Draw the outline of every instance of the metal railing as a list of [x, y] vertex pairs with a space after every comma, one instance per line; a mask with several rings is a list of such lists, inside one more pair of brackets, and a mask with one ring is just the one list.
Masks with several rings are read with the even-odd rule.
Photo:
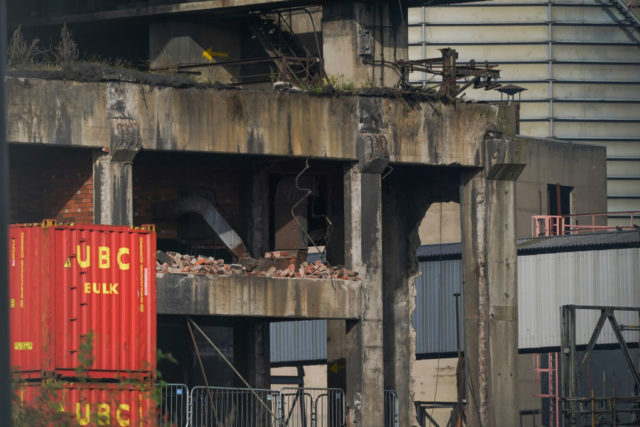
[[384, 390], [384, 427], [399, 427], [398, 410], [398, 400], [397, 393], [392, 390]]
[[[567, 215], [532, 215], [532, 235], [535, 237], [542, 237], [603, 231], [618, 231], [639, 229], [638, 218], [640, 218], [640, 211], [623, 211], [625, 212], [602, 213], [577, 214]], [[612, 216], [629, 219], [629, 225], [598, 225], [599, 222], [606, 224], [608, 218]]]
[[[346, 423], [345, 395], [341, 389], [327, 388], [286, 388], [279, 390], [197, 386], [189, 390], [185, 384], [158, 384], [161, 399], [158, 410], [158, 425], [176, 427], [330, 427], [344, 427]], [[385, 395], [385, 421], [385, 427], [398, 427], [398, 416], [397, 397], [395, 392], [386, 390]]]
[[190, 395], [190, 426], [261, 427], [281, 425], [280, 394], [277, 390], [213, 387], [196, 386], [192, 388]]
[[341, 427], [345, 425], [346, 419], [346, 412], [344, 392], [340, 389], [332, 388], [284, 388], [281, 390], [282, 406], [284, 415], [283, 420], [283, 425], [290, 427]]
[[181, 427], [186, 426], [189, 418], [189, 391], [186, 385], [182, 384], [164, 384], [160, 386], [160, 407], [158, 408], [159, 422], [159, 426], [172, 426]]

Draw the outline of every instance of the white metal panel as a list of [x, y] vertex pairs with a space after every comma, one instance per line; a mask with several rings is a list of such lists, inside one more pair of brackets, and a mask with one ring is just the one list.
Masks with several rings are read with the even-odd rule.
[[[606, 22], [607, 26], [598, 27], [595, 31], [593, 26], [579, 26], [575, 25], [571, 26], [559, 25], [552, 26], [552, 36], [554, 42], [574, 42], [578, 41], [582, 42], [601, 43], [605, 42], [612, 43], [628, 43], [633, 41], [625, 31], [617, 31], [617, 27], [610, 19]], [[584, 20], [578, 23], [583, 24]]]
[[486, 24], [490, 23], [513, 22], [540, 22], [545, 20], [546, 8], [544, 5], [538, 6], [501, 6], [499, 10], [495, 7], [483, 7], [484, 3], [477, 2], [471, 7], [453, 7], [449, 6], [435, 7], [428, 7], [426, 10], [426, 23], [448, 23], [481, 22]]
[[610, 176], [619, 176], [636, 177], [640, 176], [640, 161], [611, 161], [607, 162], [607, 171]]
[[602, 138], [615, 137], [624, 137], [640, 135], [640, 123], [637, 122], [633, 123], [596, 122], [564, 122], [556, 121], [555, 126], [556, 137], [598, 137]]
[[[487, 61], [498, 64], [507, 57], [514, 61], [543, 61], [547, 60], [547, 46], [543, 44], [532, 45], [520, 44], [513, 45], [504, 45], [500, 46], [490, 45], [462, 46], [452, 46], [459, 52], [459, 61], [464, 62], [474, 59], [478, 61]], [[439, 49], [446, 46], [437, 46], [427, 45], [426, 50], [426, 57], [428, 58], [441, 56]]]
[[608, 208], [608, 212], [634, 211], [640, 211], [640, 199], [613, 199], [609, 198], [607, 204]]
[[607, 193], [613, 195], [627, 195], [631, 196], [640, 197], [640, 179], [633, 180], [629, 179], [630, 180], [609, 180], [607, 183]]
[[599, 103], [567, 102], [554, 104], [554, 112], [558, 117], [565, 118], [583, 118], [594, 119], [598, 118], [613, 119], [639, 119], [638, 114], [640, 107], [640, 103], [635, 104], [625, 103], [616, 104], [603, 102]]
[[547, 39], [547, 29], [545, 25], [531, 25], [527, 26], [527, 31], [522, 31], [522, 26], [512, 25], [502, 25], [498, 26], [483, 26], [479, 31], [479, 27], [475, 26], [457, 27], [453, 33], [450, 27], [432, 26], [426, 26], [426, 40], [430, 43], [434, 43], [451, 44], [468, 42], [472, 40], [477, 43], [486, 43], [499, 42], [504, 43], [505, 41], [514, 42], [532, 42], [536, 41], [545, 42]]
[[[640, 306], [640, 248], [620, 249], [542, 254], [518, 257], [519, 348], [524, 349], [533, 348], [556, 347], [560, 345], [560, 307], [567, 304], [590, 305]], [[580, 346], [588, 343], [592, 330], [598, 319], [599, 313], [578, 311], [576, 328], [577, 342]], [[610, 327], [606, 325], [597, 344], [616, 343], [615, 337]], [[616, 315], [620, 323], [629, 324], [638, 324], [638, 316], [621, 313]], [[625, 332], [625, 339], [638, 341], [638, 333]]]
[[552, 18], [554, 22], [569, 23], [605, 24], [611, 24], [614, 19], [622, 20], [622, 17], [618, 10], [614, 7], [602, 7], [602, 5], [597, 5], [600, 7], [582, 7], [578, 8], [574, 6], [553, 5], [552, 9]]
[[624, 64], [619, 63], [615, 64], [579, 64], [555, 64], [553, 68], [554, 77], [557, 79], [570, 79], [592, 81], [608, 81], [623, 82], [638, 81], [640, 74], [640, 64], [636, 65]]
[[605, 101], [609, 99], [614, 100], [636, 100], [640, 99], [640, 84], [577, 84], [555, 83], [553, 89], [555, 99], [584, 99], [601, 101]]
[[633, 58], [637, 58], [639, 54], [639, 50], [637, 45], [616, 45], [562, 44], [553, 44], [553, 59], [561, 61], [562, 60], [605, 61], [629, 61]]

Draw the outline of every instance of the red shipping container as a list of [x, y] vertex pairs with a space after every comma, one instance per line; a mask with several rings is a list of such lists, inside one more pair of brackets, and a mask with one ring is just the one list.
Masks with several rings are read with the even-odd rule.
[[10, 315], [11, 367], [24, 378], [43, 378], [51, 376], [77, 377], [76, 369], [81, 366], [82, 344], [92, 337], [90, 350], [93, 361], [84, 374], [90, 378], [101, 379], [131, 376], [152, 379], [155, 373], [156, 361], [156, 306], [155, 267], [156, 237], [154, 231], [130, 227], [89, 225], [75, 226], [31, 226], [13, 225], [9, 227]]
[[53, 425], [82, 425], [133, 426], [152, 426], [157, 424], [152, 386], [148, 384], [132, 385], [117, 383], [54, 383], [18, 383], [14, 390], [15, 402], [14, 413], [21, 413], [25, 423], [48, 420]]

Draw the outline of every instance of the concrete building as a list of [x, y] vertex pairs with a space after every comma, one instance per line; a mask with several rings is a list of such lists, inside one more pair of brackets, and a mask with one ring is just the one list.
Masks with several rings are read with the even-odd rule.
[[[364, 426], [381, 425], [384, 413], [383, 390], [397, 392], [399, 425], [413, 425], [415, 415], [415, 337], [412, 327], [420, 225], [430, 205], [453, 201], [459, 204], [465, 293], [466, 358], [469, 425], [517, 425], [517, 396], [516, 183], [532, 150], [518, 133], [518, 106], [512, 102], [470, 103], [451, 98], [451, 84], [435, 93], [390, 89], [400, 78], [395, 72], [407, 58], [408, 8], [417, 4], [402, 2], [337, 2], [297, 3], [273, 1], [127, 2], [32, 1], [12, 4], [10, 23], [44, 39], [68, 22], [83, 52], [127, 60], [145, 71], [135, 71], [90, 64], [64, 64], [58, 69], [14, 69], [8, 78], [8, 139], [11, 144], [11, 222], [32, 222], [47, 217], [63, 222], [95, 222], [101, 224], [156, 223], [160, 249], [209, 254], [234, 262], [251, 254], [256, 260], [272, 249], [303, 253], [312, 242], [325, 245], [329, 262], [358, 272], [360, 280], [259, 277], [239, 274], [225, 277], [158, 273], [159, 342], [177, 349], [183, 363], [170, 374], [200, 385], [183, 317], [196, 317], [252, 387], [270, 386], [269, 321], [284, 319], [327, 319], [327, 362], [345, 368], [327, 372], [327, 385], [346, 390], [346, 423]], [[235, 377], [215, 371], [219, 363], [210, 351], [206, 363], [219, 385], [237, 385]], [[597, 158], [602, 152], [567, 145], [560, 149]], [[596, 192], [602, 168], [597, 168], [584, 192]], [[527, 191], [535, 192], [540, 182], [535, 176], [536, 168]], [[320, 86], [322, 79], [335, 82], [332, 89]]]

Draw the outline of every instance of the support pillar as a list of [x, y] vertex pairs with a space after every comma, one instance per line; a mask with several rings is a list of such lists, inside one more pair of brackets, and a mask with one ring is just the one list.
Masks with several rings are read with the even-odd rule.
[[134, 151], [127, 151], [126, 153], [120, 152], [116, 157], [105, 153], [95, 154], [93, 167], [94, 185], [94, 220], [95, 224], [114, 225], [133, 225], [132, 161], [137, 152]]
[[463, 172], [460, 190], [465, 317], [465, 344], [467, 404], [467, 425], [484, 427], [518, 425], [519, 420], [516, 394], [518, 345], [517, 298], [517, 257], [515, 211], [515, 182], [526, 163], [526, 143], [518, 139], [486, 139], [482, 148], [485, 168], [478, 172]]
[[110, 129], [110, 144], [94, 157], [93, 175], [94, 179], [94, 220], [95, 224], [114, 225], [133, 225], [132, 165], [134, 158], [141, 148], [142, 144], [138, 121], [126, 108], [126, 88], [119, 84], [109, 84], [107, 88], [107, 99], [108, 125]]
[[344, 177], [345, 223], [345, 262], [348, 268], [358, 271], [362, 278], [362, 296], [361, 317], [359, 321], [328, 321], [327, 331], [328, 337], [328, 385], [339, 386], [343, 383], [346, 387], [347, 425], [356, 426], [370, 426], [379, 425], [384, 415], [383, 395], [384, 381], [383, 373], [382, 304], [382, 235], [381, 212], [381, 180], [379, 172], [362, 172], [357, 164], [346, 168]]

